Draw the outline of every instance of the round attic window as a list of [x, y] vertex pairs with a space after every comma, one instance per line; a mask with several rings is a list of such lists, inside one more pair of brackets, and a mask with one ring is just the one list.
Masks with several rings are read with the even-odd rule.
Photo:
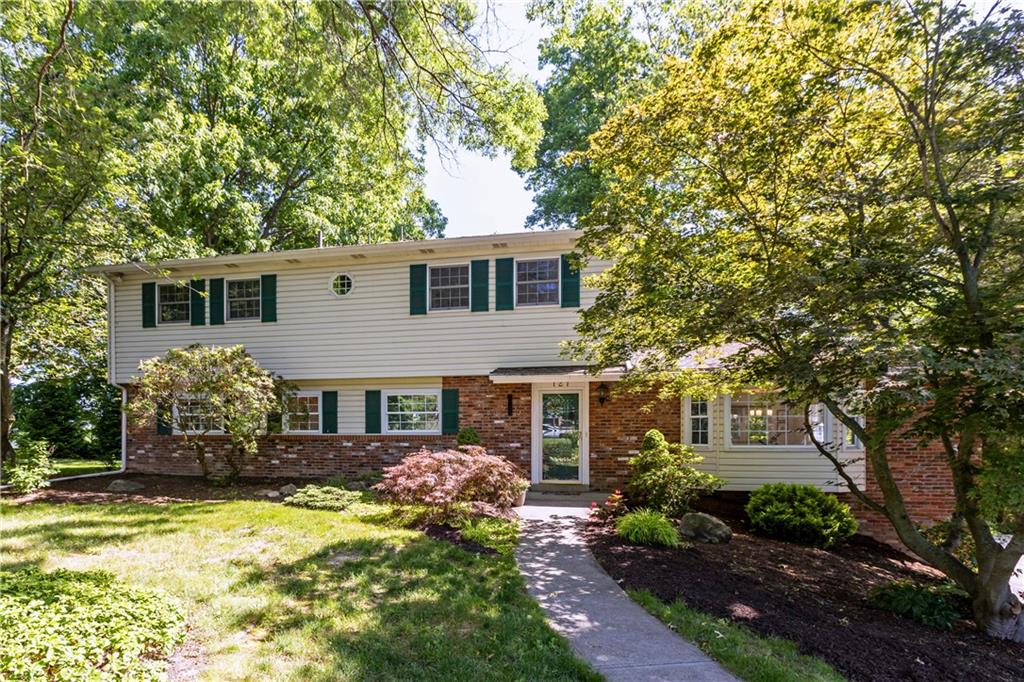
[[353, 285], [353, 280], [348, 274], [338, 274], [333, 276], [331, 283], [331, 289], [336, 296], [346, 296], [352, 291]]

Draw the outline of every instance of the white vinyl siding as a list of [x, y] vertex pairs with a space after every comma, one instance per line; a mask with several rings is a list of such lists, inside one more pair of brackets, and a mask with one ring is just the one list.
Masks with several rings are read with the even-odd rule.
[[[339, 298], [324, 285], [340, 270], [338, 262], [315, 267], [281, 263], [280, 267], [264, 263], [248, 272], [209, 270], [186, 273], [207, 279], [251, 277], [268, 272], [277, 273], [277, 323], [271, 325], [240, 321], [236, 324], [196, 326], [175, 323], [155, 330], [142, 327], [140, 296], [141, 276], [128, 275], [114, 285], [115, 382], [127, 383], [137, 374], [140, 361], [195, 343], [224, 346], [242, 344], [261, 365], [292, 382], [333, 377], [349, 379], [486, 375], [497, 367], [565, 364], [560, 343], [577, 338], [574, 329], [579, 310], [557, 306], [529, 306], [507, 311], [495, 311], [495, 258], [514, 254], [493, 251], [467, 254], [464, 262], [479, 258], [489, 258], [489, 312], [449, 311], [441, 315], [409, 316], [409, 260], [381, 263], [343, 263], [356, 285], [349, 294]], [[591, 305], [595, 292], [581, 287], [581, 306]], [[604, 267], [594, 263], [583, 275], [598, 273]], [[570, 248], [538, 253], [553, 258]]]
[[[787, 482], [815, 485], [827, 491], [840, 492], [845, 488], [831, 463], [812, 446], [739, 446], [730, 444], [730, 427], [727, 410], [728, 397], [719, 397], [709, 402], [711, 446], [694, 449], [704, 459], [696, 468], [718, 475], [725, 480], [724, 491], [751, 491], [766, 483]], [[861, 484], [864, 480], [864, 461], [857, 453], [842, 451], [839, 458], [850, 460], [845, 469]], [[843, 435], [836, 419], [827, 419], [824, 432], [828, 441], [840, 443]], [[686, 409], [688, 401], [684, 399], [681, 406], [682, 429], [686, 429], [687, 416]]]

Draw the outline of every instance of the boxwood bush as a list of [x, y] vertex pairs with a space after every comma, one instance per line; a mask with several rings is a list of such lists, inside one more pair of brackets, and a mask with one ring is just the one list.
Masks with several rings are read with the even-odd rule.
[[857, 523], [848, 505], [810, 485], [776, 483], [762, 486], [751, 494], [746, 510], [753, 531], [764, 536], [802, 544], [826, 548], [842, 543], [857, 531]]
[[644, 545], [671, 547], [677, 546], [679, 542], [677, 529], [665, 515], [656, 511], [644, 509], [640, 509], [625, 514], [619, 520], [616, 527], [618, 535], [630, 543]]
[[968, 594], [949, 582], [930, 585], [920, 585], [906, 579], [901, 579], [876, 587], [869, 597], [869, 602], [875, 606], [927, 625], [942, 629], [951, 629], [954, 622], [969, 615], [970, 605]]
[[107, 572], [58, 570], [46, 574], [34, 567], [0, 574], [0, 680], [162, 680], [165, 664], [163, 660], [183, 638], [185, 614], [177, 603], [163, 594], [128, 587]]
[[352, 491], [332, 485], [306, 485], [294, 494], [284, 500], [284, 504], [311, 509], [335, 511], [347, 511], [352, 505], [361, 501], [363, 495], [356, 491]]
[[711, 474], [697, 470], [693, 465], [700, 463], [703, 459], [689, 448], [677, 443], [670, 443], [659, 430], [653, 429], [646, 433], [639, 454], [629, 460], [631, 475], [628, 486], [631, 502], [663, 513], [674, 518], [679, 518], [690, 510], [690, 503], [701, 495], [710, 494], [725, 482]]

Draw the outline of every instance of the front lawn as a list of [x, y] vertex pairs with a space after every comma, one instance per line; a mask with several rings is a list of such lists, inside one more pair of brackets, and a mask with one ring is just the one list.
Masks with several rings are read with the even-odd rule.
[[186, 643], [170, 659], [170, 679], [184, 679], [197, 672], [201, 680], [356, 680], [379, 679], [430, 680], [598, 679], [571, 654], [566, 643], [546, 626], [540, 608], [528, 597], [509, 551], [509, 525], [479, 524], [472, 529], [472, 540], [496, 545], [503, 553], [486, 555], [472, 554], [422, 534], [334, 512], [294, 508], [271, 502], [237, 500], [162, 504], [59, 504], [41, 501], [21, 505], [3, 504], [0, 570], [36, 566], [47, 571], [59, 568], [112, 571], [130, 587], [162, 590], [179, 600], [188, 614], [189, 631]]
[[99, 460], [77, 459], [53, 459], [52, 462], [58, 469], [57, 473], [52, 477], [55, 478], [108, 471], [114, 470], [118, 468], [117, 464]]

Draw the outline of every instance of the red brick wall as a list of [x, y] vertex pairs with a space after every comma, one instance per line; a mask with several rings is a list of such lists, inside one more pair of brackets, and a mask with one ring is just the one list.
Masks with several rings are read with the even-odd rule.
[[[257, 452], [247, 458], [242, 475], [253, 477], [300, 477], [320, 478], [340, 474], [350, 477], [381, 470], [422, 447], [437, 449], [454, 446], [454, 436], [338, 435], [300, 435], [274, 434], [261, 439]], [[599, 403], [597, 383], [590, 386], [590, 413], [591, 487], [602, 490], [625, 486], [629, 472], [626, 460], [636, 453], [647, 429], [658, 428], [672, 441], [680, 438], [679, 401], [654, 402], [654, 394], [620, 394], [614, 392], [604, 405]], [[528, 478], [531, 467], [531, 408], [532, 390], [530, 384], [493, 384], [487, 376], [444, 377], [442, 387], [460, 390], [460, 427], [475, 427], [488, 451], [511, 460]], [[157, 435], [154, 422], [141, 425], [129, 424], [127, 450], [129, 472], [196, 475], [201, 472], [193, 454], [180, 436]], [[225, 436], [213, 436], [208, 439], [208, 463], [214, 475], [228, 471], [223, 458], [229, 444]]]
[[[249, 477], [266, 477], [323, 478], [338, 474], [352, 477], [382, 470], [422, 447], [441, 449], [455, 446], [455, 436], [355, 435], [338, 434], [310, 435], [273, 434], [261, 439], [256, 453], [247, 458], [242, 475]], [[495, 385], [485, 376], [470, 377], [446, 377], [442, 387], [460, 389], [460, 427], [473, 426], [490, 452], [503, 456], [519, 466], [528, 477], [530, 468], [530, 410], [531, 390], [529, 384]], [[153, 420], [146, 424], [128, 424], [127, 467], [131, 472], [189, 475], [201, 474], [192, 450], [185, 446], [182, 436], [157, 435]], [[224, 436], [210, 436], [208, 440], [208, 464], [212, 473], [218, 475], [228, 472], [224, 457], [229, 441]], [[513, 398], [512, 416], [508, 414], [508, 394]]]
[[[913, 520], [926, 524], [948, 519], [954, 508], [955, 501], [950, 472], [941, 443], [937, 441], [924, 445], [913, 439], [898, 435], [888, 439], [887, 445], [889, 466], [901, 490], [909, 513]], [[860, 532], [885, 542], [898, 543], [895, 532], [887, 520], [880, 514], [869, 509], [849, 495], [842, 495], [850, 504], [860, 524]], [[866, 462], [866, 478], [864, 489], [871, 498], [881, 501], [882, 497], [873, 474], [870, 464]]]
[[598, 384], [592, 383], [590, 387], [590, 487], [599, 490], [610, 490], [624, 487], [629, 477], [628, 459], [637, 453], [647, 431], [653, 428], [659, 429], [669, 441], [678, 442], [681, 437], [680, 403], [678, 397], [663, 402], [658, 400], [655, 392], [637, 393], [622, 393], [612, 390], [609, 399], [601, 406], [598, 397]]

